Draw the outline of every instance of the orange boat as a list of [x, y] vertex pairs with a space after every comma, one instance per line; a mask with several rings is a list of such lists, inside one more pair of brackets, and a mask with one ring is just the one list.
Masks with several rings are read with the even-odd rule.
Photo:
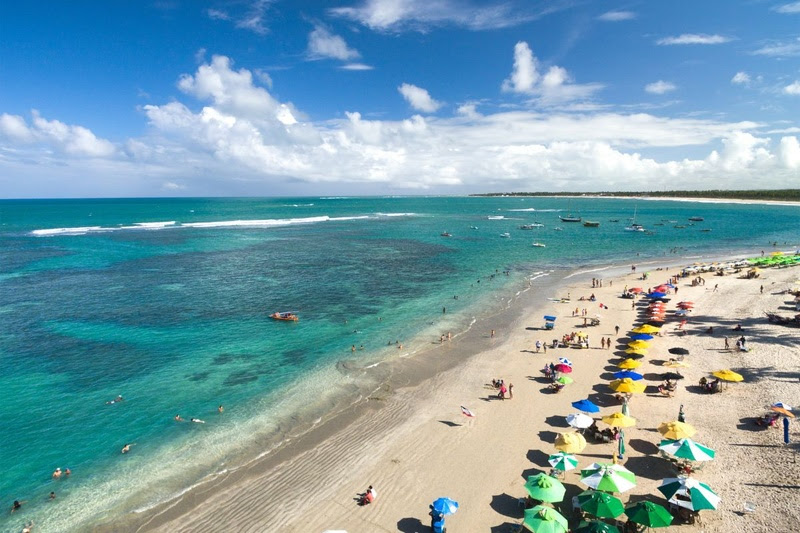
[[297, 315], [292, 312], [276, 312], [272, 314], [271, 313], [270, 318], [277, 320], [290, 321], [298, 321], [299, 319]]

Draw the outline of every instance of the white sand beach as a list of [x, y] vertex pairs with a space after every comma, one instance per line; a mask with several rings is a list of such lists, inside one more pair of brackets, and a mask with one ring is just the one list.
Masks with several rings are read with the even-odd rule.
[[[342, 531], [352, 533], [429, 531], [428, 504], [444, 495], [460, 502], [459, 511], [446, 518], [448, 532], [515, 532], [524, 514], [518, 500], [526, 495], [523, 486], [528, 475], [550, 470], [546, 457], [555, 452], [553, 442], [558, 432], [572, 431], [563, 418], [575, 411], [570, 402], [590, 397], [603, 408], [596, 418], [620, 410], [607, 385], [632, 327], [642, 322], [643, 302], [632, 310], [631, 301], [618, 297], [624, 286], [656, 286], [679, 272], [679, 268], [651, 272], [648, 281], [636, 281], [641, 272], [604, 280], [604, 288], [591, 288], [591, 281], [583, 280], [563, 289], [559, 297], [570, 293], [573, 301], [529, 309], [523, 319], [513, 324], [496, 324], [492, 348], [432, 376], [417, 387], [402, 387], [371, 397], [364, 408], [290, 450], [284, 450], [266, 466], [230, 483], [199, 492], [190, 492], [168, 509], [159, 509], [138, 530], [177, 531], [307, 532]], [[796, 405], [800, 398], [800, 330], [767, 322], [765, 310], [794, 316], [787, 303], [794, 298], [784, 292], [800, 277], [800, 268], [766, 269], [758, 280], [705, 274], [705, 286], [690, 286], [691, 278], [682, 279], [668, 309], [681, 299], [695, 302], [683, 335], [677, 335], [677, 320], [668, 319], [660, 336], [655, 337], [640, 369], [648, 390], [631, 398], [630, 413], [638, 424], [625, 430], [627, 451], [622, 463], [637, 475], [637, 487], [621, 495], [624, 502], [649, 499], [665, 506], [667, 502], [656, 489], [662, 479], [676, 474], [670, 463], [659, 454], [657, 425], [677, 418], [680, 405], [697, 431], [694, 440], [716, 450], [716, 457], [693, 476], [713, 488], [722, 499], [718, 511], [702, 511], [700, 524], [671, 526], [662, 531], [796, 531], [800, 518], [800, 478], [795, 450], [782, 445], [782, 430], [758, 427], [754, 422], [775, 401]], [[657, 391], [671, 347], [684, 347], [690, 351], [675, 397], [664, 397]], [[568, 357], [574, 364], [573, 383], [555, 395], [539, 370], [559, 357]], [[577, 329], [589, 333], [590, 349], [559, 348], [535, 354], [534, 341], [549, 342]], [[744, 375], [744, 382], [731, 384], [718, 394], [703, 393], [697, 383], [712, 372], [727, 368]], [[590, 443], [578, 456], [579, 468], [611, 460], [615, 445]], [[554, 504], [576, 526], [569, 499], [584, 489], [577, 469], [562, 476], [568, 491], [564, 503]], [[583, 319], [570, 316], [575, 307], [603, 314], [600, 326], [582, 328]], [[425, 355], [450, 363], [461, 355], [454, 345], [446, 343]], [[492, 377], [514, 384], [512, 400], [493, 399]], [[379, 492], [376, 502], [358, 507], [356, 497], [370, 484]], [[740, 334], [747, 337], [748, 353], [724, 350], [724, 337], [729, 335], [731, 348]], [[556, 311], [559, 318], [553, 331], [543, 331], [542, 315]], [[800, 440], [800, 425], [791, 421], [791, 440]], [[612, 339], [611, 349], [600, 349], [600, 337]], [[474, 419], [461, 415], [462, 404], [475, 413]], [[597, 302], [575, 301], [594, 292]], [[743, 512], [747, 503], [754, 504], [754, 512]], [[745, 331], [731, 331], [739, 323]], [[599, 302], [609, 306], [600, 312]]]

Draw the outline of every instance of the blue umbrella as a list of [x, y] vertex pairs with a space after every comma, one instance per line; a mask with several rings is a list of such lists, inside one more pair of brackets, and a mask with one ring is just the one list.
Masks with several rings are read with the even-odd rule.
[[644, 340], [646, 341], [651, 340], [654, 338], [652, 335], [641, 333], [637, 334], [630, 335], [630, 338], [634, 340]]
[[457, 502], [447, 497], [443, 497], [436, 500], [432, 503], [432, 507], [433, 511], [443, 516], [455, 513], [459, 506]]
[[636, 381], [643, 379], [643, 376], [639, 373], [628, 370], [622, 370], [624, 371], [619, 371], [613, 374], [615, 379], [620, 379], [629, 378]]
[[583, 399], [583, 400], [572, 402], [572, 406], [578, 410], [590, 413], [595, 413], [600, 411], [599, 407], [588, 399]]
[[652, 292], [647, 295], [650, 298], [655, 299], [664, 298], [666, 295], [666, 293], [660, 292]]

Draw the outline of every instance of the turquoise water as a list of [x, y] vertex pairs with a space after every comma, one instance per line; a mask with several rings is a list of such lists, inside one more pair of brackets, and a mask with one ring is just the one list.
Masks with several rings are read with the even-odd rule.
[[[320, 417], [344, 395], [356, 396], [365, 384], [339, 364], [344, 359], [364, 364], [428, 346], [434, 331], [461, 331], [493, 301], [491, 293], [515, 290], [524, 276], [585, 267], [653, 258], [731, 253], [797, 246], [798, 207], [638, 201], [636, 219], [654, 234], [623, 232], [635, 205], [630, 199], [571, 199], [570, 211], [602, 224], [597, 229], [558, 221], [567, 212], [567, 198], [407, 198], [179, 199], [0, 201], [0, 414], [0, 497], [9, 508], [14, 499], [27, 501], [22, 512], [0, 518], [0, 529], [7, 531], [32, 518], [42, 530], [63, 531], [130, 509], [143, 509], [240, 462], [261, 443], [263, 451], [291, 434], [298, 421]], [[294, 310], [302, 317], [299, 323], [274, 322], [266, 315], [277, 310]], [[72, 469], [72, 477], [53, 482], [49, 476], [56, 467]], [[175, 423], [173, 415], [205, 419], [206, 424]], [[518, 227], [535, 221], [546, 225], [528, 232]], [[119, 454], [125, 443], [135, 443], [130, 454]], [[689, 225], [689, 216], [702, 216], [706, 220]], [[120, 393], [126, 401], [106, 405]], [[53, 503], [46, 497], [52, 489], [59, 495]]]

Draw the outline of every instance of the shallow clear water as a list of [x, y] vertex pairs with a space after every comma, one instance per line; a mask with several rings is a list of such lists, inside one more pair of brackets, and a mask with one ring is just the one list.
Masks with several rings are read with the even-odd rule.
[[[45, 530], [65, 530], [109, 512], [146, 507], [236, 462], [243, 450], [284, 437], [303, 416], [318, 417], [340, 395], [357, 391], [360, 383], [336, 364], [343, 360], [372, 361], [401, 353], [390, 345], [399, 340], [412, 350], [428, 344], [430, 331], [461, 330], [493, 300], [489, 295], [535, 272], [650, 258], [771, 249], [771, 241], [788, 250], [797, 245], [800, 210], [795, 207], [638, 201], [636, 221], [655, 232], [651, 235], [622, 231], [634, 209], [634, 201], [614, 199], [573, 199], [570, 211], [602, 224], [597, 229], [558, 221], [569, 201], [555, 198], [413, 198], [187, 199], [0, 201], [0, 414], [0, 495], [8, 507], [14, 499], [28, 500], [23, 512], [0, 518], [3, 531], [32, 518]], [[302, 319], [297, 323], [274, 322], [267, 315], [276, 310], [296, 310]], [[72, 478], [53, 482], [49, 476], [56, 467], [72, 468]], [[172, 416], [203, 418], [207, 424], [175, 423]], [[546, 226], [525, 232], [518, 227], [536, 221]], [[136, 443], [129, 455], [119, 454], [125, 443]], [[120, 393], [126, 398], [123, 403], [105, 404]], [[689, 225], [689, 216], [703, 216], [705, 221]], [[51, 489], [59, 495], [55, 502], [46, 501]], [[487, 277], [509, 268], [512, 275]], [[530, 246], [535, 240], [547, 244], [545, 249]]]

